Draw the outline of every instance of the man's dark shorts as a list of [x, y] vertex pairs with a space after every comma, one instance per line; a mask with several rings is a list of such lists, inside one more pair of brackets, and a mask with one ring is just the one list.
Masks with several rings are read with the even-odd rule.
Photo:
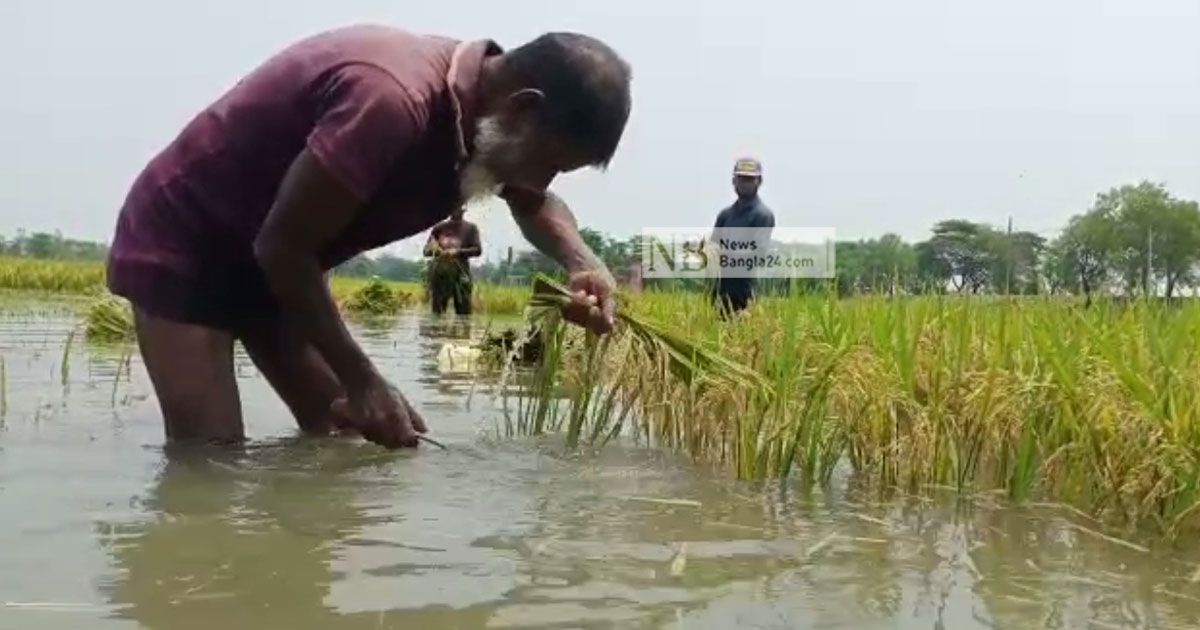
[[430, 282], [430, 293], [432, 309], [435, 314], [440, 314], [444, 312], [448, 303], [453, 302], [456, 314], [461, 315], [470, 315], [472, 311], [472, 299], [473, 287], [472, 280], [469, 274], [460, 274], [452, 276], [433, 277]]
[[137, 308], [147, 314], [179, 323], [191, 324], [236, 333], [250, 323], [277, 317], [280, 311], [259, 268], [249, 265], [215, 270], [211, 273], [187, 276], [161, 265], [126, 261], [116, 262], [109, 260], [107, 282], [110, 292], [127, 299]]

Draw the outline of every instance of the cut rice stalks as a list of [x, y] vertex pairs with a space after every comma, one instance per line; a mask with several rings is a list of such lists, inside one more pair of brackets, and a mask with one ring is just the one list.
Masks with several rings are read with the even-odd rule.
[[[617, 308], [617, 331], [602, 336], [568, 327], [561, 313], [573, 301], [569, 289], [540, 274], [535, 279], [529, 314], [531, 329], [541, 336], [541, 359], [532, 371], [517, 371], [511, 358], [506, 362], [505, 379], [515, 374], [523, 378], [515, 394], [507, 387], [503, 388], [507, 436], [564, 433], [568, 449], [576, 449], [582, 442], [599, 448], [621, 433], [629, 421], [646, 416], [647, 408], [663, 404], [662, 391], [650, 391], [665, 381], [694, 392], [715, 389], [751, 389], [769, 397], [771, 389], [758, 373], [664, 327]], [[687, 439], [682, 435], [699, 435], [684, 427], [650, 430], [649, 426], [638, 426], [643, 437], [672, 443]], [[510, 399], [516, 398], [515, 411]]]
[[105, 295], [95, 300], [89, 305], [86, 316], [85, 334], [89, 341], [101, 343], [120, 343], [131, 342], [135, 337], [135, 332], [132, 311], [127, 302], [113, 295]]
[[[759, 373], [752, 369], [722, 356], [717, 352], [669, 330], [663, 326], [632, 314], [618, 307], [615, 317], [643, 344], [667, 360], [672, 370], [686, 382], [692, 383], [705, 376], [729, 381], [740, 386], [770, 390], [769, 386]], [[535, 277], [531, 305], [536, 308], [564, 309], [572, 303], [572, 295], [570, 290], [546, 276], [540, 274]]]

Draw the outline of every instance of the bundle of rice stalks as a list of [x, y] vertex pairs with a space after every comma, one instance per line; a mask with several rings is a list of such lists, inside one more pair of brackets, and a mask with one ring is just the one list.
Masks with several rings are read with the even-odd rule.
[[86, 335], [88, 340], [103, 343], [120, 343], [132, 341], [135, 337], [135, 332], [132, 311], [126, 302], [112, 295], [106, 295], [95, 300], [88, 308], [86, 318]]
[[417, 304], [418, 298], [412, 293], [399, 288], [397, 288], [394, 292], [395, 299], [401, 309], [409, 308]]
[[373, 278], [371, 282], [354, 292], [345, 303], [345, 307], [349, 312], [362, 315], [390, 315], [396, 313], [409, 304], [409, 294], [393, 290], [384, 282], [377, 278]]
[[[770, 387], [758, 372], [742, 364], [724, 357], [717, 351], [669, 330], [660, 324], [635, 315], [619, 307], [616, 313], [617, 319], [651, 356], [661, 357], [678, 377], [691, 384], [705, 377], [729, 382], [742, 387], [759, 389], [769, 393]], [[553, 309], [561, 311], [572, 303], [572, 296], [570, 290], [541, 273], [534, 277], [533, 296], [530, 303], [535, 309]]]
[[[686, 392], [704, 398], [707, 392], [749, 391], [769, 398], [773, 390], [756, 371], [718, 354], [716, 350], [678, 334], [657, 323], [618, 307], [616, 331], [604, 337], [566, 325], [562, 312], [572, 301], [570, 290], [545, 276], [536, 276], [529, 314], [530, 328], [539, 347], [539, 356], [531, 371], [521, 371], [522, 381], [515, 395], [504, 389], [507, 435], [538, 435], [563, 432], [567, 448], [573, 450], [584, 443], [599, 449], [633, 421], [644, 438], [651, 439], [652, 427], [644, 421], [667, 402], [668, 392]], [[508, 355], [508, 367], [516, 366], [516, 353]], [[515, 410], [511, 408], [510, 396], [515, 398]]]
[[437, 281], [441, 282], [448, 281], [452, 281], [462, 274], [462, 264], [460, 260], [457, 256], [448, 254], [435, 244], [433, 251], [433, 256], [429, 259], [426, 270], [427, 280], [431, 283]]

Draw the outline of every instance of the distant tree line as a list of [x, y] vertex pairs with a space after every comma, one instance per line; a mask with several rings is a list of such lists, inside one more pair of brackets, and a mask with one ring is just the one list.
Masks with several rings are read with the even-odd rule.
[[411, 260], [387, 254], [373, 256], [359, 255], [344, 263], [335, 270], [335, 274], [353, 277], [371, 277], [375, 276], [389, 280], [414, 282], [423, 280], [426, 266], [424, 261]]
[[18, 230], [15, 236], [10, 239], [0, 236], [0, 256], [23, 257], [46, 259], [87, 261], [102, 261], [108, 256], [108, 246], [102, 243], [66, 238], [59, 232], [49, 233], [41, 232], [27, 233], [23, 230]]
[[[1145, 181], [1112, 189], [1097, 195], [1091, 208], [1071, 218], [1058, 237], [1050, 239], [1033, 232], [959, 219], [950, 219], [935, 223], [927, 240], [911, 243], [892, 233], [877, 238], [836, 243], [836, 278], [831, 281], [801, 280], [772, 280], [761, 283], [768, 292], [837, 290], [840, 295], [875, 293], [946, 293], [1028, 295], [1040, 294], [1093, 296], [1097, 294], [1177, 296], [1181, 290], [1200, 287], [1200, 207], [1197, 202], [1174, 197], [1161, 184]], [[640, 238], [618, 238], [585, 228], [581, 236], [621, 280], [640, 264]], [[527, 251], [515, 255], [510, 263], [484, 265], [479, 273], [492, 281], [527, 278], [534, 272], [557, 273], [557, 267], [543, 255]], [[701, 289], [705, 283], [693, 281], [656, 282], [660, 285]]]
[[[1088, 210], [1072, 217], [1059, 235], [1051, 240], [1036, 233], [958, 219], [948, 219], [933, 225], [929, 239], [911, 244], [895, 234], [836, 244], [836, 279], [831, 281], [767, 281], [762, 284], [767, 292], [835, 289], [842, 295], [873, 293], [1051, 294], [1092, 296], [1097, 294], [1177, 296], [1182, 290], [1200, 287], [1200, 207], [1197, 202], [1174, 197], [1161, 184], [1145, 181], [1099, 193]], [[109, 251], [105, 244], [66, 238], [59, 233], [18, 231], [13, 239], [0, 238], [0, 255], [73, 260], [103, 261]], [[476, 280], [491, 283], [526, 284], [535, 273], [562, 275], [556, 263], [537, 251], [510, 249], [503, 260], [474, 265]], [[427, 262], [384, 254], [357, 256], [334, 271], [341, 276], [377, 277], [398, 281], [423, 282]], [[621, 238], [584, 227], [580, 235], [621, 281], [631, 281], [640, 263], [640, 237]], [[645, 282], [679, 288], [702, 289], [705, 284], [697, 281]]]
[[1144, 182], [1118, 187], [1098, 195], [1090, 209], [1072, 217], [1062, 232], [1052, 241], [1034, 233], [960, 220], [946, 220], [934, 225], [930, 239], [910, 245], [893, 234], [865, 241], [837, 243], [838, 292], [942, 292], [1008, 294], [1065, 294], [1091, 296], [1098, 294], [1173, 296], [1200, 283], [1200, 207], [1197, 202], [1175, 198], [1160, 184]]
[[[478, 281], [493, 283], [527, 284], [535, 274], [542, 273], [558, 277], [562, 272], [558, 265], [548, 257], [534, 250], [511, 250], [504, 260], [473, 264], [472, 275]], [[340, 266], [335, 272], [340, 275], [363, 277], [375, 276], [389, 280], [415, 282], [424, 281], [427, 261], [400, 258], [387, 253], [373, 256], [360, 255]], [[616, 275], [625, 276], [630, 268], [640, 262], [640, 253], [636, 246], [636, 239], [619, 240], [592, 229], [580, 228], [582, 238]]]

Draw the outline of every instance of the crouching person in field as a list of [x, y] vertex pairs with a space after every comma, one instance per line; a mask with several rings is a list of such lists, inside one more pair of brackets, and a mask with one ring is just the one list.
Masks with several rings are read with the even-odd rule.
[[402, 394], [393, 389], [351, 337], [328, 290], [323, 274], [354, 255], [426, 231], [473, 198], [496, 194], [506, 200], [525, 238], [568, 270], [575, 300], [565, 317], [601, 333], [611, 330], [614, 308], [612, 275], [581, 240], [571, 211], [547, 188], [558, 174], [609, 163], [620, 141], [630, 110], [630, 69], [608, 46], [584, 35], [553, 33], [506, 52], [491, 41], [462, 42], [379, 26], [357, 26], [326, 32], [293, 44], [268, 60], [196, 116], [135, 180], [118, 218], [108, 266], [109, 289], [133, 302], [139, 346], [159, 401], [168, 439], [226, 442], [243, 440], [243, 421], [233, 366], [233, 342], [238, 339], [306, 432], [321, 434], [348, 429], [386, 447], [415, 446], [427, 423]]

